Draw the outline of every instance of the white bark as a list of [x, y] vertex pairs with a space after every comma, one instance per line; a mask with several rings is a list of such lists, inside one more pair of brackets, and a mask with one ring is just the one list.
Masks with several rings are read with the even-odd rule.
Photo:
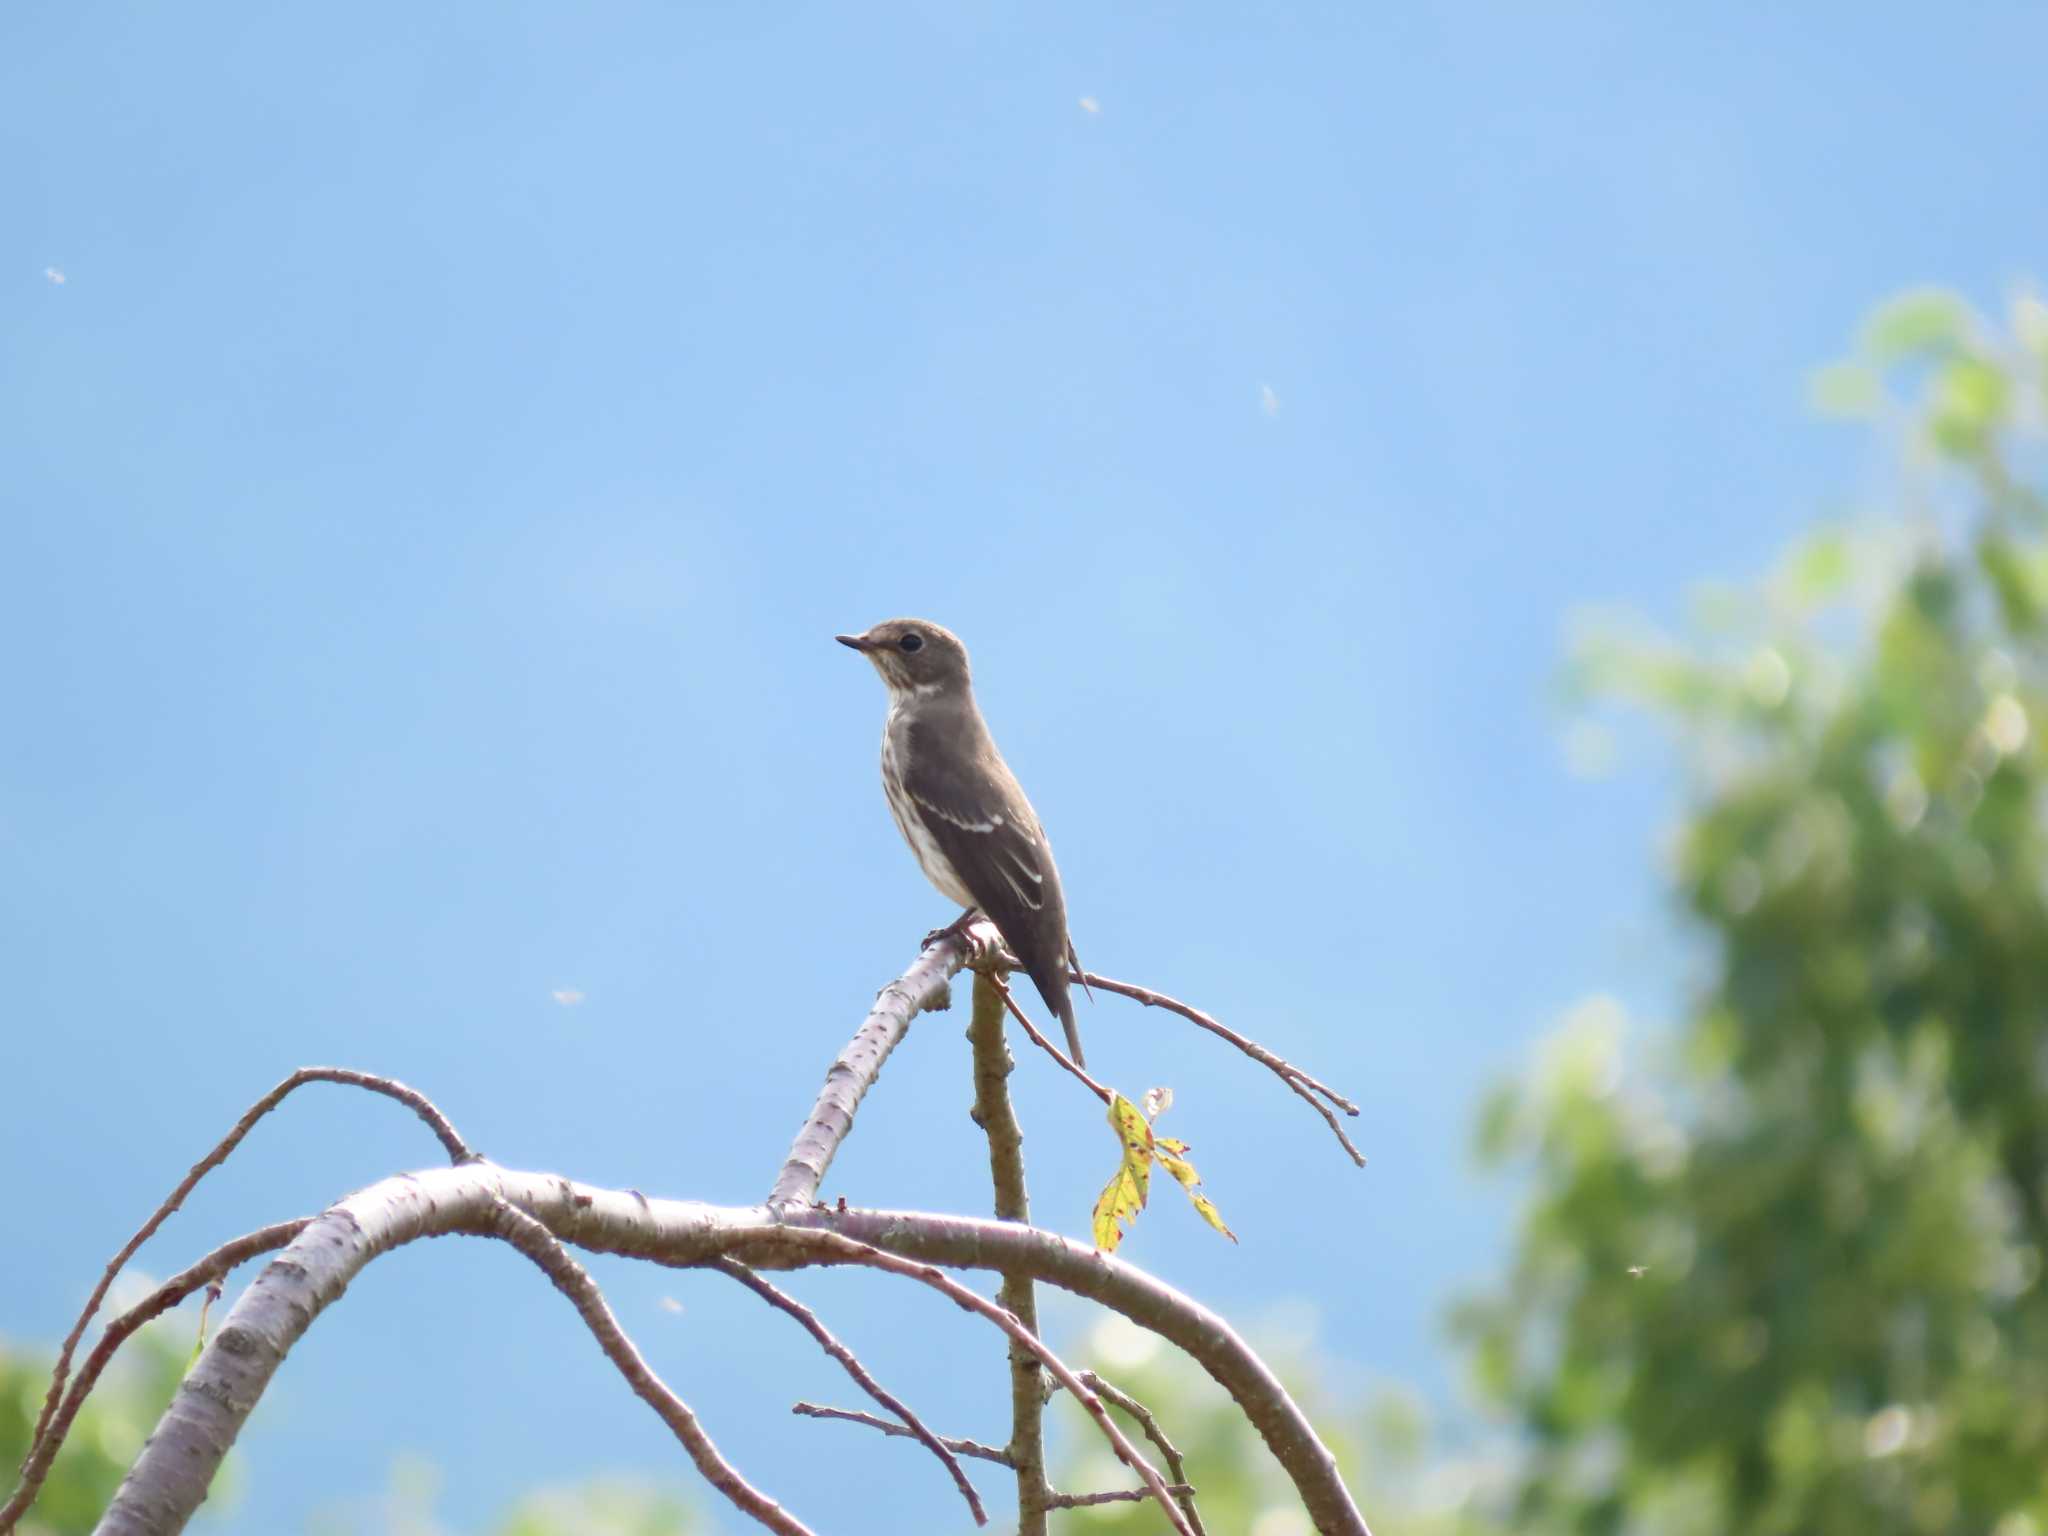
[[1019, 1224], [923, 1213], [857, 1210], [739, 1208], [657, 1199], [575, 1183], [556, 1175], [514, 1171], [480, 1163], [390, 1178], [350, 1196], [315, 1219], [245, 1290], [190, 1372], [97, 1528], [124, 1536], [168, 1536], [183, 1529], [248, 1415], [297, 1339], [374, 1257], [418, 1238], [455, 1233], [490, 1235], [500, 1198], [532, 1215], [565, 1243], [685, 1267], [725, 1254], [762, 1269], [831, 1261], [828, 1256], [791, 1253], [789, 1229], [832, 1232], [904, 1257], [951, 1267], [1022, 1273], [1095, 1300], [1182, 1347], [1230, 1393], [1289, 1475], [1318, 1531], [1330, 1536], [1370, 1536], [1329, 1451], [1277, 1379], [1222, 1318], [1153, 1276], [1065, 1237]]

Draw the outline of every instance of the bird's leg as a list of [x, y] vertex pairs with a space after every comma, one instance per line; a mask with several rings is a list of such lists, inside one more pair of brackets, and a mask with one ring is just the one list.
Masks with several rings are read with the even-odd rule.
[[920, 948], [928, 948], [945, 938], [956, 937], [965, 940], [968, 928], [981, 915], [977, 907], [969, 907], [951, 924], [928, 932]]

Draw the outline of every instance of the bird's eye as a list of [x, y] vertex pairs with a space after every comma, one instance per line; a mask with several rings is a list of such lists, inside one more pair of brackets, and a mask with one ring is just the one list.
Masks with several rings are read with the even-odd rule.
[[899, 648], [906, 653], [915, 653], [923, 647], [924, 642], [921, 635], [913, 631], [904, 635], [899, 642]]

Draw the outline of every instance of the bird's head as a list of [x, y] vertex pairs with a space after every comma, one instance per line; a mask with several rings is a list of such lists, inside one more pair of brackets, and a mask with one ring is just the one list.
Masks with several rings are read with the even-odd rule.
[[958, 637], [939, 625], [921, 619], [893, 619], [879, 623], [860, 635], [836, 635], [837, 641], [866, 655], [893, 694], [929, 694], [948, 689], [967, 687], [970, 675], [967, 651]]

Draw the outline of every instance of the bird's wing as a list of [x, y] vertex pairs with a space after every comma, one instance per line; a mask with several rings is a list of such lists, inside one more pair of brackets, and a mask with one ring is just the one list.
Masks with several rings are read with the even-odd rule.
[[905, 788], [946, 857], [981, 907], [1013, 938], [998, 909], [1037, 914], [1050, 909], [1064, 920], [1057, 873], [1035, 814], [1005, 766], [996, 758], [993, 772], [968, 773], [913, 748], [905, 776]]
[[902, 783], [939, 848], [977, 906], [995, 925], [1064, 1027], [1076, 1064], [1083, 1060], [1069, 993], [1067, 964], [1071, 953], [1062, 888], [1048, 842], [1027, 798], [991, 744], [964, 760], [919, 751], [913, 736]]

